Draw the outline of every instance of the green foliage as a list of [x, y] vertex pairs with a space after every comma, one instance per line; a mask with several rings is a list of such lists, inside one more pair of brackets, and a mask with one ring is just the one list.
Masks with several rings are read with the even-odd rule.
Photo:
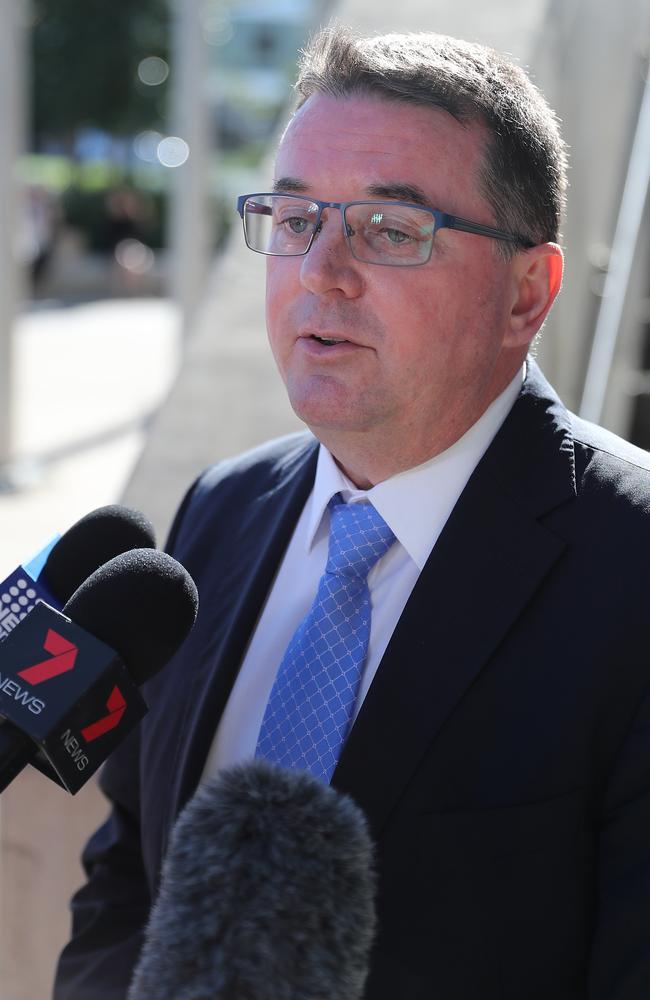
[[46, 136], [67, 137], [81, 127], [89, 125], [117, 134], [125, 134], [156, 125], [160, 118], [167, 85], [147, 86], [138, 81], [137, 70], [140, 61], [148, 55], [168, 59], [169, 9], [166, 0], [32, 0], [32, 125], [35, 138]]
[[[90, 189], [73, 184], [65, 190], [62, 199], [63, 216], [67, 224], [84, 233], [89, 249], [101, 252], [107, 252], [113, 249], [114, 234], [111, 227], [108, 209], [108, 200], [112, 190], [120, 190], [126, 186], [116, 184], [114, 189]], [[138, 196], [142, 206], [142, 217], [138, 224], [134, 225], [132, 235], [153, 248], [159, 248], [165, 245], [165, 234], [167, 201], [162, 193], [149, 193], [145, 196], [140, 192]]]
[[[106, 253], [112, 250], [116, 232], [111, 225], [108, 203], [112, 191], [137, 190], [125, 182], [103, 190], [95, 190], [73, 183], [62, 193], [61, 206], [65, 222], [84, 234], [88, 248], [93, 251]], [[166, 236], [168, 201], [163, 191], [136, 192], [141, 208], [140, 219], [130, 235], [125, 232], [119, 236], [133, 235], [155, 250], [166, 246]], [[217, 242], [212, 249], [218, 249], [225, 241], [233, 222], [232, 201], [214, 193], [209, 209], [212, 217], [211, 229], [216, 235]]]

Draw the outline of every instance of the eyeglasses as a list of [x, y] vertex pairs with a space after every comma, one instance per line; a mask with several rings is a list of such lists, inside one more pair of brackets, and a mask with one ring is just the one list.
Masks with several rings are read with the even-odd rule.
[[523, 248], [531, 248], [534, 244], [524, 237], [463, 219], [437, 210], [409, 203], [381, 201], [325, 202], [291, 194], [273, 193], [260, 193], [239, 196], [236, 208], [242, 219], [246, 244], [252, 251], [271, 256], [298, 256], [307, 254], [322, 225], [323, 209], [332, 208], [341, 210], [344, 235], [353, 256], [361, 262], [391, 266], [410, 266], [425, 264], [430, 259], [435, 233], [442, 228], [449, 228], [516, 244]]

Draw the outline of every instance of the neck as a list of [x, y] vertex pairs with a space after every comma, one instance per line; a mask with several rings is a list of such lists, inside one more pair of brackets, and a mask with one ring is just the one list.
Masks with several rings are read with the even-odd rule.
[[311, 426], [311, 430], [330, 452], [343, 472], [358, 489], [368, 489], [400, 473], [416, 467], [445, 452], [464, 436], [480, 419], [511, 382], [515, 374], [511, 374], [471, 410], [461, 406], [457, 413], [446, 413], [446, 419], [434, 427], [424, 428], [416, 426], [396, 425], [395, 421], [373, 427], [353, 430], [332, 427]]
[[447, 444], [444, 439], [421, 448], [407, 447], [403, 441], [396, 441], [392, 447], [385, 434], [380, 436], [378, 441], [374, 440], [374, 436], [363, 432], [343, 434], [320, 428], [312, 428], [313, 433], [328, 449], [343, 472], [358, 489], [368, 489], [402, 472], [415, 467], [425, 462], [446, 450], [457, 438], [450, 439]]

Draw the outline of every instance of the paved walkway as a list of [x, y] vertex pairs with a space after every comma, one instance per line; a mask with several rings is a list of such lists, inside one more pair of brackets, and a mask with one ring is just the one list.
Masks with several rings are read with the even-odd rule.
[[179, 361], [179, 325], [177, 308], [165, 299], [123, 299], [65, 307], [37, 307], [21, 316], [16, 328], [14, 417], [16, 470], [23, 487], [15, 492], [0, 492], [0, 580], [56, 531], [63, 531], [79, 517], [102, 504], [118, 501], [146, 440], [147, 427], [152, 414], [166, 396]]

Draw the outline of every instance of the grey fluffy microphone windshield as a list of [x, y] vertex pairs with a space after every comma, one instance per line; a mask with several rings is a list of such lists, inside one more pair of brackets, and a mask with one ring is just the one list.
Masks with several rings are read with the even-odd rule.
[[283, 1000], [358, 1000], [362, 997], [375, 925], [373, 851], [364, 816], [352, 800], [303, 772], [287, 772], [261, 760], [232, 767], [201, 787], [176, 821], [163, 869], [161, 887], [147, 930], [145, 943], [127, 1000]]

